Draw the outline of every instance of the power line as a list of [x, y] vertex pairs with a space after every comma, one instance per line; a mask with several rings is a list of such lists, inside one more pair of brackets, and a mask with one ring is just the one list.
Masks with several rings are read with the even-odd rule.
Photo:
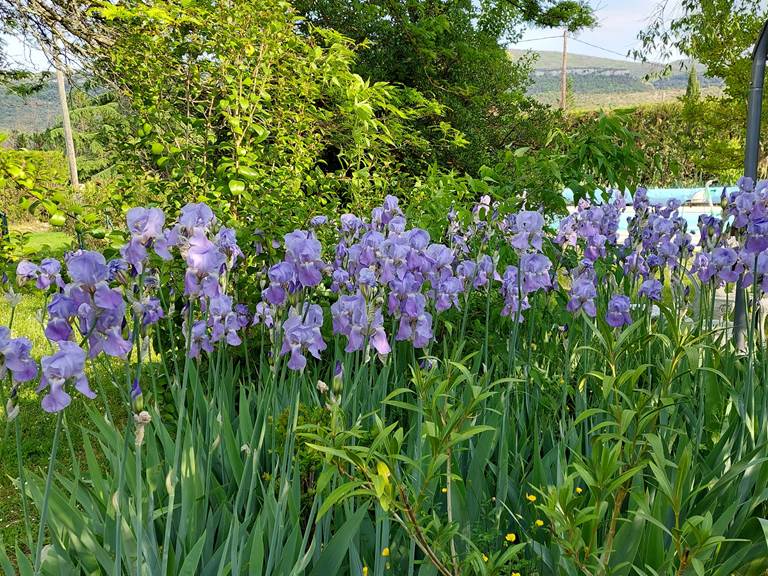
[[616, 51], [594, 44], [587, 42], [571, 36], [571, 39], [575, 41], [597, 49], [625, 58], [627, 57], [627, 53], [620, 53]]
[[525, 42], [531, 42], [550, 39], [560, 38], [563, 36], [559, 35], [554, 35], [556, 36], [549, 36], [536, 38], [526, 39], [520, 40], [512, 43], [512, 45], [514, 45]]

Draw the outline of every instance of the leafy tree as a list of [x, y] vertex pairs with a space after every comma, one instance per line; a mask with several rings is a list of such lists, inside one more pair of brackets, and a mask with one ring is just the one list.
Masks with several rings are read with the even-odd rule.
[[701, 98], [701, 87], [698, 76], [698, 72], [693, 64], [690, 65], [688, 82], [684, 99], [685, 103], [697, 103]]
[[152, 4], [129, 0], [117, 3], [104, 2], [100, 14], [108, 20], [115, 42], [97, 64], [129, 109], [128, 130], [118, 137], [125, 189], [140, 197], [117, 196], [118, 203], [164, 199], [172, 208], [194, 199], [204, 200], [241, 227], [268, 229], [271, 235], [305, 222], [309, 214], [340, 207], [367, 207], [387, 193], [408, 194], [415, 176], [423, 172], [434, 157], [434, 147], [461, 144], [461, 135], [441, 120], [442, 106], [411, 89], [366, 80], [352, 71], [355, 60], [354, 45], [337, 32], [319, 29], [304, 33], [297, 31], [298, 16], [289, 4], [276, 0], [199, 1], [194, 3], [178, 0]]
[[530, 70], [528, 59], [513, 61], [500, 43], [517, 35], [524, 24], [553, 27], [565, 26], [574, 31], [593, 24], [592, 11], [580, 0], [490, 0], [479, 2], [452, 0], [437, 2], [430, 0], [297, 0], [295, 4], [299, 12], [306, 14], [305, 26], [318, 25], [335, 29], [357, 42], [365, 42], [355, 69], [365, 78], [402, 84], [433, 96], [448, 108], [448, 121], [467, 135], [470, 145], [462, 150], [451, 149], [444, 159], [458, 169], [475, 171], [482, 165], [495, 161], [497, 152], [506, 147], [529, 145], [540, 133], [541, 124], [547, 119], [547, 110], [525, 96]]
[[649, 25], [639, 36], [643, 46], [635, 54], [646, 59], [651, 55], [664, 57], [678, 51], [706, 65], [708, 76], [724, 78], [725, 84], [728, 96], [745, 99], [750, 82], [751, 50], [768, 15], [768, 4], [762, 0], [684, 0], [674, 6], [665, 0], [658, 5], [656, 14]]

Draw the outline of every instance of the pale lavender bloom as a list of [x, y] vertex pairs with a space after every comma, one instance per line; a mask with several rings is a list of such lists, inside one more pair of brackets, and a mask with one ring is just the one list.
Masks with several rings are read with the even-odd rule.
[[10, 330], [4, 326], [0, 326], [0, 380], [4, 379], [6, 374], [10, 372], [15, 382], [25, 382], [34, 379], [37, 374], [37, 366], [30, 355], [32, 347], [31, 341], [26, 338], [11, 338]]
[[274, 327], [274, 314], [273, 309], [268, 302], [259, 302], [256, 306], [253, 321], [253, 325], [263, 324], [268, 328]]
[[277, 306], [283, 305], [287, 299], [288, 292], [293, 290], [296, 279], [295, 267], [291, 263], [285, 262], [281, 262], [270, 267], [268, 274], [270, 281], [270, 286], [263, 291], [262, 296], [264, 300], [270, 304]]
[[64, 285], [60, 272], [61, 272], [61, 265], [59, 261], [53, 258], [46, 258], [42, 260], [39, 268], [40, 272], [36, 282], [36, 287], [42, 290], [46, 290], [51, 286], [62, 288]]
[[218, 277], [226, 260], [225, 255], [205, 235], [203, 231], [196, 231], [189, 239], [189, 245], [185, 254], [187, 269], [185, 275], [185, 294], [198, 297], [201, 293], [210, 298], [219, 294], [220, 287]]
[[237, 243], [236, 234], [234, 229], [226, 227], [221, 227], [214, 240], [216, 245], [220, 252], [227, 256], [228, 268], [233, 269], [238, 260], [244, 256]]
[[158, 298], [150, 297], [143, 300], [139, 312], [141, 318], [141, 322], [144, 327], [156, 324], [161, 319], [165, 316], [164, 310], [162, 309], [161, 302]]
[[542, 289], [551, 288], [551, 279], [549, 273], [551, 262], [544, 254], [529, 254], [522, 255], [520, 262], [520, 271], [522, 275], [522, 290], [526, 294]]
[[107, 282], [117, 282], [123, 284], [127, 283], [129, 279], [128, 270], [129, 269], [128, 264], [124, 259], [116, 258], [107, 262], [108, 272]]
[[214, 223], [215, 217], [210, 207], [203, 203], [191, 203], [183, 207], [179, 219], [179, 224], [191, 233], [205, 231]]
[[450, 276], [445, 278], [441, 278], [434, 283], [431, 293], [435, 302], [435, 309], [439, 312], [445, 311], [453, 307], [459, 308], [458, 294], [462, 293], [463, 289], [463, 283], [458, 277]]
[[714, 275], [726, 283], [734, 282], [737, 280], [743, 269], [738, 260], [738, 256], [735, 250], [725, 247], [717, 247], [712, 253], [710, 259], [710, 266]]
[[286, 261], [292, 264], [296, 271], [297, 280], [302, 287], [314, 287], [321, 283], [324, 264], [320, 258], [322, 246], [312, 232], [297, 230], [285, 235]]
[[326, 349], [327, 345], [323, 340], [320, 330], [322, 323], [322, 310], [317, 304], [308, 304], [303, 311], [292, 308], [289, 313], [289, 317], [283, 324], [283, 341], [280, 355], [291, 353], [287, 366], [291, 369], [297, 371], [302, 371], [306, 366], [307, 360], [303, 352], [309, 352], [313, 357], [320, 359], [320, 352]]
[[632, 320], [630, 314], [630, 309], [631, 305], [630, 300], [626, 295], [615, 295], [610, 299], [605, 319], [608, 324], [613, 327], [616, 328], [626, 325], [631, 324]]
[[319, 215], [314, 217], [310, 220], [310, 226], [315, 227], [319, 227], [325, 225], [328, 221], [328, 217], [323, 215]]
[[17, 266], [16, 271], [17, 284], [22, 285], [31, 281], [36, 281], [40, 273], [39, 267], [35, 264], [26, 260], [21, 260]]
[[126, 220], [128, 229], [132, 236], [141, 242], [145, 243], [162, 235], [165, 221], [165, 216], [161, 209], [157, 208], [152, 208], [136, 207], [129, 210], [126, 215]]
[[432, 316], [423, 309], [418, 315], [409, 315], [403, 314], [400, 319], [396, 340], [401, 341], [405, 341], [410, 340], [414, 348], [420, 349], [426, 347], [433, 337], [432, 326]]
[[349, 296], [341, 296], [331, 307], [334, 333], [346, 336], [348, 340], [345, 352], [352, 352], [362, 349], [369, 344], [381, 355], [387, 355], [391, 350], [383, 326], [383, 317], [379, 308], [375, 309], [370, 319], [366, 301], [363, 295], [359, 293]]
[[624, 273], [625, 275], [634, 277], [647, 275], [649, 272], [649, 268], [646, 264], [645, 258], [639, 252], [632, 252], [625, 260], [623, 266]]
[[501, 312], [501, 316], [510, 316], [517, 319], [521, 323], [523, 320], [522, 312], [530, 307], [528, 300], [525, 294], [522, 290], [522, 278], [520, 278], [518, 268], [514, 266], [507, 266], [501, 281], [501, 293], [504, 298], [505, 304]]
[[[208, 328], [204, 320], [198, 320], [193, 323], [191, 330], [191, 342], [188, 343], [189, 348], [188, 355], [191, 358], [198, 358], [203, 350], [209, 354], [213, 352], [214, 348], [208, 333]], [[187, 335], [186, 319], [183, 327], [186, 339]]]
[[80, 250], [68, 255], [66, 262], [68, 274], [73, 283], [91, 288], [100, 282], [107, 280], [110, 272], [103, 255], [97, 252]]
[[638, 292], [640, 296], [644, 296], [650, 300], [655, 301], [660, 301], [662, 296], [662, 283], [658, 280], [654, 278], [651, 278], [646, 280], [642, 283]]
[[567, 305], [567, 310], [575, 314], [582, 310], [590, 317], [595, 317], [597, 312], [594, 300], [597, 296], [597, 292], [593, 281], [584, 277], [577, 277], [573, 282], [570, 293], [570, 299]]
[[510, 221], [514, 216], [514, 223], [511, 228], [513, 235], [510, 241], [511, 246], [521, 251], [533, 248], [540, 251], [542, 248], [542, 231], [544, 224], [544, 218], [539, 212], [533, 211], [522, 211], [515, 216], [511, 214]]
[[50, 413], [60, 412], [71, 403], [71, 397], [65, 389], [65, 385], [72, 383], [76, 390], [92, 400], [96, 395], [89, 386], [87, 378], [84, 372], [86, 353], [76, 343], [64, 341], [58, 343], [59, 350], [51, 355], [43, 357], [41, 361], [42, 373], [40, 384], [37, 389], [38, 393], [48, 389], [47, 393], [43, 398], [41, 404], [43, 409]]

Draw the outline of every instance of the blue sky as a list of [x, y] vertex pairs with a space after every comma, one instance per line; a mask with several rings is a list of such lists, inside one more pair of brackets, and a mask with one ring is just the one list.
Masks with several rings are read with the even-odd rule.
[[[589, 0], [594, 8], [599, 23], [594, 29], [581, 32], [575, 36], [580, 40], [611, 50], [607, 51], [575, 41], [569, 41], [569, 52], [612, 58], [626, 58], [626, 54], [633, 48], [638, 46], [637, 35], [646, 25], [649, 19], [654, 13], [659, 0]], [[549, 50], [561, 51], [562, 47], [562, 38], [531, 41], [538, 38], [560, 34], [559, 30], [533, 28], [525, 31], [522, 41], [510, 46], [522, 49]], [[44, 69], [48, 67], [42, 54], [12, 38], [7, 38], [7, 51], [14, 61], [27, 68]], [[669, 6], [679, 5], [679, 0], [670, 0]]]
[[[591, 0], [590, 3], [595, 10], [598, 22], [596, 28], [578, 33], [575, 38], [606, 49], [600, 49], [574, 41], [569, 41], [569, 52], [618, 59], [622, 58], [627, 59], [626, 55], [631, 49], [639, 47], [637, 36], [638, 32], [645, 28], [651, 18], [656, 12], [659, 0]], [[511, 45], [512, 48], [562, 51], [562, 38], [557, 38], [535, 41], [530, 40], [562, 33], [558, 30], [533, 28], [526, 31], [520, 43]], [[679, 0], [669, 0], [667, 9], [673, 11], [679, 4]]]

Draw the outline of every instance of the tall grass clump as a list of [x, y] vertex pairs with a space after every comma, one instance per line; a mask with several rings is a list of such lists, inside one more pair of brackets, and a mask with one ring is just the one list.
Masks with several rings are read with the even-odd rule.
[[[760, 302], [768, 286], [768, 185], [744, 179], [718, 215], [703, 217], [691, 232], [675, 201], [655, 206], [639, 188], [625, 238], [618, 238], [626, 200], [620, 195], [598, 204], [583, 202], [553, 228], [539, 211], [504, 212], [488, 197], [425, 228], [411, 226], [394, 196], [365, 218], [345, 213], [335, 223], [320, 215], [278, 242], [236, 237], [204, 204], [187, 204], [169, 227], [158, 208], [135, 208], [127, 212], [128, 240], [115, 259], [82, 248], [58, 260], [18, 263], [16, 281], [23, 289], [5, 289], [13, 310], [24, 290], [41, 291], [45, 302], [37, 318], [50, 347], [37, 365], [28, 340], [13, 337], [13, 323], [0, 331], [0, 374], [9, 384], [4, 388], [8, 442], [21, 441], [25, 420], [16, 400], [22, 386], [36, 386], [43, 410], [57, 415], [48, 472], [41, 476], [24, 467], [20, 450], [16, 484], [25, 521], [24, 537], [0, 553], [0, 566], [9, 574], [51, 574], [478, 575], [525, 574], [642, 575], [761, 574], [767, 569], [768, 409], [766, 350]], [[730, 345], [728, 301], [737, 282], [749, 289], [748, 346], [743, 351]], [[86, 402], [88, 419], [69, 423], [64, 417], [71, 402]], [[71, 472], [56, 469], [63, 449], [82, 463]], [[82, 428], [82, 445], [71, 442], [71, 426]], [[110, 378], [88, 380], [96, 368]]]

